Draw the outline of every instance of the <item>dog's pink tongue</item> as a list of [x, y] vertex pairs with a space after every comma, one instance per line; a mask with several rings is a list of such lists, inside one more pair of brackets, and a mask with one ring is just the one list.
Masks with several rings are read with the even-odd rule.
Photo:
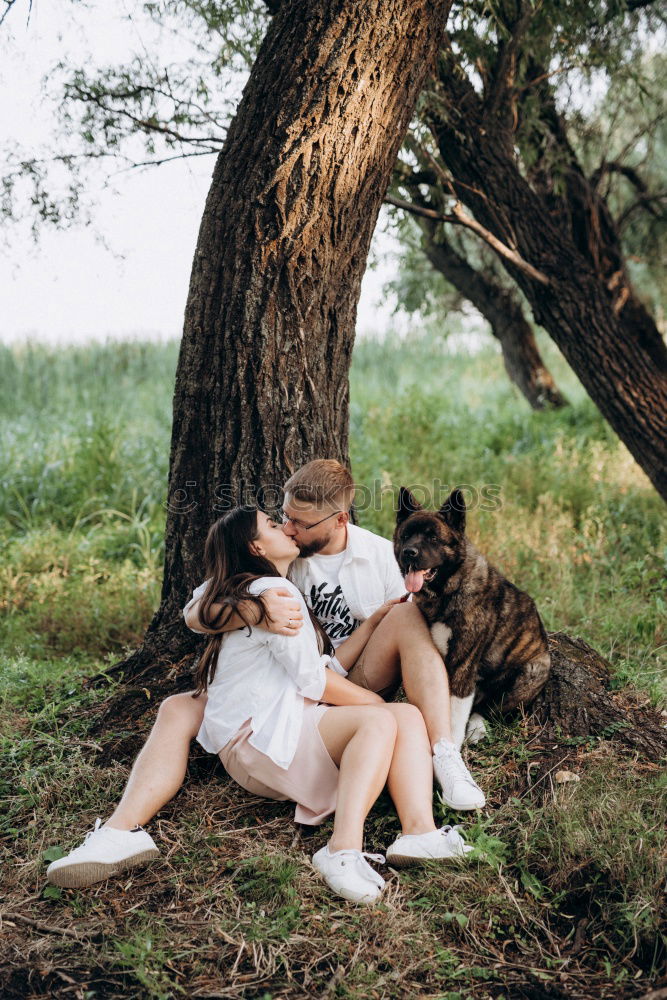
[[416, 571], [411, 571], [405, 576], [404, 581], [406, 588], [409, 592], [414, 593], [418, 592], [422, 588], [424, 581], [424, 570], [418, 570]]

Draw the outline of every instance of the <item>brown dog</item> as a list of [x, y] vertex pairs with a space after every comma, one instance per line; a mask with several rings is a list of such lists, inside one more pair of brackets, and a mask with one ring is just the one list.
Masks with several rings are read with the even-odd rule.
[[[433, 639], [445, 662], [450, 684], [453, 741], [460, 747], [466, 734], [471, 742], [477, 742], [485, 733], [482, 713], [497, 708], [504, 713], [533, 700], [547, 681], [551, 665], [546, 633], [532, 598], [508, 581], [476, 548], [465, 536], [466, 507], [462, 491], [454, 490], [438, 512], [425, 511], [408, 489], [401, 487], [394, 540], [395, 554], [407, 588], [429, 625]], [[470, 716], [473, 705], [479, 711]]]

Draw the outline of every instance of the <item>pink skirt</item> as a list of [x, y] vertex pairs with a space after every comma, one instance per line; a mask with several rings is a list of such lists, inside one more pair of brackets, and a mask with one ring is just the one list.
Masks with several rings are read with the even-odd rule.
[[249, 744], [249, 738], [252, 734], [250, 719], [246, 720], [232, 738], [219, 753], [221, 762], [234, 781], [253, 794], [277, 800], [291, 800], [296, 803], [295, 822], [317, 826], [335, 811], [339, 770], [327, 750], [318, 729], [319, 720], [331, 706], [304, 698], [302, 728], [294, 757], [288, 769], [279, 768], [268, 756]]

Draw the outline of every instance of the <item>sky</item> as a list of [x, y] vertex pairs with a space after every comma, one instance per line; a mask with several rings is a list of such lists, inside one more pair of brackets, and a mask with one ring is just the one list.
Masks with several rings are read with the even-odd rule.
[[[76, 226], [67, 231], [44, 230], [36, 247], [26, 231], [11, 232], [11, 250], [0, 249], [0, 341], [8, 343], [31, 339], [60, 343], [124, 337], [169, 338], [180, 337], [192, 258], [215, 157], [173, 162], [152, 170], [117, 174], [110, 189], [103, 190], [100, 180], [91, 180], [91, 192], [98, 195], [94, 227], [104, 234], [105, 247], [91, 227]], [[11, 138], [27, 150], [36, 150], [50, 128], [51, 111], [40, 90], [41, 78], [51, 65], [70, 52], [81, 61], [95, 66], [125, 59], [158, 44], [161, 58], [178, 60], [186, 50], [177, 36], [157, 37], [148, 22], [127, 19], [129, 0], [99, 7], [72, 20], [72, 4], [35, 0], [26, 27], [27, 0], [20, 0], [0, 32], [4, 34], [0, 64], [0, 136]], [[392, 323], [393, 303], [383, 298], [382, 285], [395, 275], [394, 241], [379, 224], [372, 251], [377, 267], [366, 271], [358, 312], [358, 334], [380, 331]]]

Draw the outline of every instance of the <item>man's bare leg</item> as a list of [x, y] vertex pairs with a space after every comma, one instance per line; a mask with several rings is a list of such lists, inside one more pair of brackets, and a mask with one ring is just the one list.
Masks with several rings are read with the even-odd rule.
[[456, 810], [480, 809], [485, 803], [484, 794], [470, 774], [453, 739], [451, 719], [451, 703], [447, 673], [440, 653], [435, 646], [423, 615], [414, 604], [405, 603], [394, 606], [384, 617], [372, 634], [359, 660], [348, 673], [348, 679], [389, 698], [402, 681], [408, 701], [422, 712], [433, 754], [433, 766], [445, 804]]
[[193, 698], [190, 692], [171, 696], [161, 703], [155, 722], [148, 738], [133, 766], [121, 800], [105, 825], [114, 829], [129, 830], [138, 825], [143, 826], [173, 797], [182, 785], [186, 770], [191, 740], [196, 736], [202, 722], [206, 700], [206, 694]]
[[348, 675], [348, 679], [381, 693], [398, 687], [402, 681], [408, 701], [419, 708], [423, 715], [431, 745], [441, 740], [451, 741], [450, 698], [448, 678], [442, 657], [433, 642], [425, 618], [413, 603], [396, 604], [384, 617], [372, 634], [362, 654], [363, 673], [355, 664]]

